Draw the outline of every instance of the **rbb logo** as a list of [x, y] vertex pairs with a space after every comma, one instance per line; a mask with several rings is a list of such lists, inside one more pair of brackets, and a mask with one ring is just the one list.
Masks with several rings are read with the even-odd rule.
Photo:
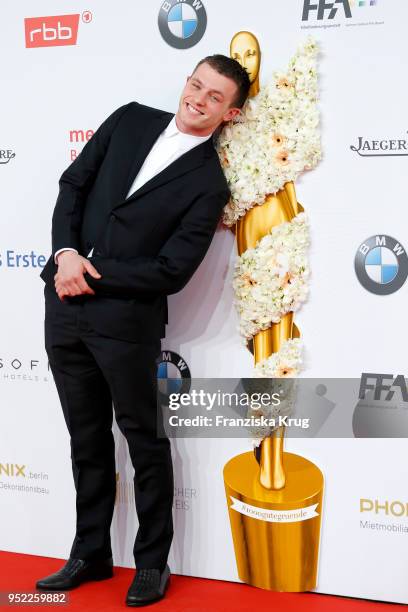
[[336, 0], [332, 1], [320, 0], [316, 3], [311, 0], [304, 0], [303, 8], [302, 21], [308, 21], [310, 13], [313, 11], [317, 11], [317, 20], [323, 20], [326, 16], [326, 11], [331, 11], [327, 14], [328, 19], [333, 19], [338, 11], [338, 5], [342, 6], [346, 18], [350, 18], [352, 17], [349, 0]]
[[25, 18], [25, 39], [27, 48], [54, 46], [76, 45], [79, 19], [79, 14], [65, 15], [28, 18]]

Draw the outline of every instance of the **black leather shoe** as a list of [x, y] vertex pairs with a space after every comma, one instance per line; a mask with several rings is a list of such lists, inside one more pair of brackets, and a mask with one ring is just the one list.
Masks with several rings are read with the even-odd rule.
[[169, 584], [170, 576], [170, 570], [167, 564], [162, 573], [159, 569], [146, 569], [142, 568], [137, 571], [132, 583], [129, 588], [126, 599], [127, 606], [144, 606], [162, 599]]
[[102, 560], [90, 561], [79, 559], [69, 558], [65, 565], [57, 572], [37, 581], [36, 588], [43, 590], [53, 590], [62, 591], [74, 588], [87, 581], [96, 580], [101, 580], [109, 578], [113, 576], [113, 562], [112, 557]]

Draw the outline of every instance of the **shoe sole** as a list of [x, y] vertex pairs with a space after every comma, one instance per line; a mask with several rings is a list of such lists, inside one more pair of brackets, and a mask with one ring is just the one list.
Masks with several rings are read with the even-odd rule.
[[100, 581], [108, 579], [114, 576], [113, 572], [108, 575], [99, 575], [83, 579], [77, 584], [67, 587], [63, 588], [56, 586], [51, 585], [49, 586], [40, 586], [36, 583], [36, 589], [44, 591], [60, 591], [60, 592], [64, 591], [71, 590], [78, 587], [82, 584], [86, 582], [95, 581]]

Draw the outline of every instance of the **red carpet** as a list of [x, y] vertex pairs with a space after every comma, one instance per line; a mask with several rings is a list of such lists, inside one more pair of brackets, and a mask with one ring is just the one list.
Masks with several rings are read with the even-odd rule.
[[[402, 605], [383, 603], [309, 593], [300, 594], [274, 593], [231, 582], [202, 579], [172, 575], [170, 585], [165, 598], [161, 601], [146, 607], [149, 611], [166, 612], [326, 612], [387, 612], [402, 611]], [[106, 612], [120, 609], [131, 610], [124, 603], [127, 590], [134, 575], [134, 569], [115, 568], [115, 577], [104, 581], [87, 583], [69, 592], [69, 606], [57, 606], [61, 610], [94, 610], [100, 612]], [[59, 569], [63, 565], [64, 560], [12, 553], [0, 552], [0, 591], [26, 592], [35, 590], [35, 581]], [[37, 608], [50, 606], [31, 606], [25, 605], [24, 608]]]

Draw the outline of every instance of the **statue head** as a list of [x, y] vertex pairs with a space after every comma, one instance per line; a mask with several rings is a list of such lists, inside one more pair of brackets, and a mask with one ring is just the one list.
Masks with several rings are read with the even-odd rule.
[[250, 79], [251, 85], [256, 81], [259, 75], [261, 54], [258, 40], [253, 33], [246, 31], [240, 31], [235, 34], [232, 39], [230, 45], [230, 57], [239, 62], [247, 71]]

